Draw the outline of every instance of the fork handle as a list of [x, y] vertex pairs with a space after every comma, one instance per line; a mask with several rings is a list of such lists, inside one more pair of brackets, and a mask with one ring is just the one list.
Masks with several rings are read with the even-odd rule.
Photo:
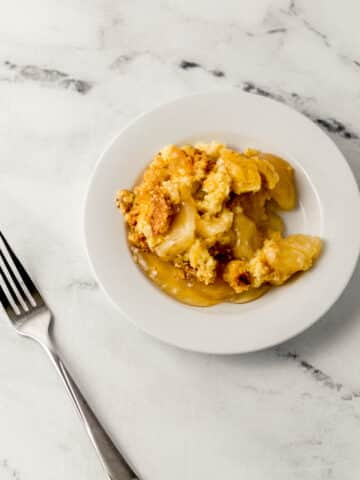
[[83, 422], [86, 430], [105, 470], [109, 480], [136, 480], [137, 476], [122, 455], [115, 446], [113, 442], [102, 426], [94, 413], [88, 404], [77, 385], [66, 368], [58, 354], [54, 349], [42, 344], [61, 377], [66, 387]]

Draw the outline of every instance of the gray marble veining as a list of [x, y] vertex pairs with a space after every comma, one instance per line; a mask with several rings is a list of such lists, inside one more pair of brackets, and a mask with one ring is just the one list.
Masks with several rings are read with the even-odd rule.
[[[50, 0], [46, 2], [2, 0], [0, 22], [0, 223], [58, 318], [55, 335], [64, 355], [102, 420], [145, 478], [180, 480], [232, 478], [294, 480], [353, 480], [360, 476], [360, 385], [359, 350], [360, 334], [359, 265], [341, 299], [311, 330], [275, 349], [243, 356], [215, 357], [185, 352], [163, 345], [136, 330], [108, 302], [93, 278], [84, 253], [82, 233], [82, 207], [89, 175], [103, 146], [135, 115], [181, 95], [233, 87], [279, 100], [304, 113], [328, 133], [345, 155], [360, 182], [360, 37], [358, 33], [359, 1], [340, 2], [295, 0], [189, 1]], [[0, 316], [0, 480], [96, 480], [104, 475], [60, 383], [40, 351], [33, 345], [18, 339]]]

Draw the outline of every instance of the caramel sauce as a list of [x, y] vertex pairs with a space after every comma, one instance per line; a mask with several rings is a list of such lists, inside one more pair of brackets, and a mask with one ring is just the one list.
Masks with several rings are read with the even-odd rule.
[[219, 278], [212, 285], [206, 285], [194, 279], [189, 280], [181, 277], [181, 271], [170, 263], [162, 260], [156, 254], [137, 251], [133, 251], [133, 257], [148, 278], [164, 292], [176, 300], [189, 305], [202, 307], [206, 307], [225, 302], [238, 303], [246, 303], [254, 300], [258, 298], [268, 291], [270, 287], [268, 285], [264, 285], [258, 288], [253, 288], [238, 295], [234, 291], [226, 282]]

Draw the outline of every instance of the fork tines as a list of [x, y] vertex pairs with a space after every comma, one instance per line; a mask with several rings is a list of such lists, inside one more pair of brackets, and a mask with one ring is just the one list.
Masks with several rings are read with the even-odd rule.
[[4, 236], [0, 230], [0, 300], [2, 305], [10, 317], [28, 312], [32, 309], [44, 303], [37, 289], [21, 263], [11, 248]]

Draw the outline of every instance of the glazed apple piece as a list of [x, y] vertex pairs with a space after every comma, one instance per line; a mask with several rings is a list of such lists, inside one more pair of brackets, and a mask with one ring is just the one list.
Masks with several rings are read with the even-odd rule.
[[184, 252], [190, 247], [194, 240], [195, 232], [196, 211], [194, 205], [190, 202], [186, 202], [182, 204], [179, 212], [175, 218], [168, 234], [164, 238], [164, 239], [155, 249], [156, 254], [162, 259], [167, 260], [175, 257], [175, 256]]
[[269, 154], [261, 154], [260, 157], [272, 164], [279, 176], [279, 180], [272, 190], [270, 190], [270, 194], [282, 210], [291, 210], [296, 207], [297, 199], [297, 195], [294, 177], [294, 171], [290, 164], [283, 159], [277, 156]]
[[255, 222], [242, 213], [238, 211], [234, 216], [233, 227], [236, 237], [235, 243], [233, 249], [233, 253], [235, 258], [240, 259], [249, 259], [253, 256], [257, 249], [261, 247], [262, 241], [262, 237], [256, 226]]

